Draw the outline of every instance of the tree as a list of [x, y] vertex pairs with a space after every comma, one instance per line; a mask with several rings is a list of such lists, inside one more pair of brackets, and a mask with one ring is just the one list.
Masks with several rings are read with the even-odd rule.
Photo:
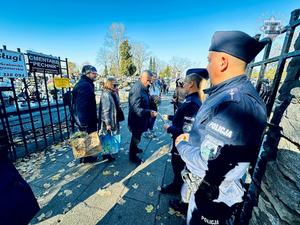
[[129, 44], [128, 39], [127, 39], [121, 43], [120, 48], [120, 54], [119, 52], [120, 58], [120, 72], [122, 75], [131, 76], [135, 73], [136, 69], [135, 65], [133, 64], [133, 60], [131, 52], [131, 47]]
[[141, 74], [143, 67], [145, 63], [149, 58], [149, 55], [148, 48], [145, 44], [137, 42], [133, 42], [131, 45], [131, 50], [133, 58], [134, 65], [136, 65], [137, 71], [140, 75]]
[[77, 66], [74, 62], [68, 61], [68, 74], [71, 75], [75, 75], [75, 76], [80, 74], [79, 68]]
[[153, 58], [152, 67], [151, 71], [152, 69], [152, 72], [156, 73], [156, 62], [155, 58]]
[[170, 60], [170, 64], [172, 68], [173, 74], [177, 77], [184, 73], [191, 65], [191, 61], [188, 58], [174, 57]]
[[161, 78], [171, 77], [172, 75], [172, 69], [169, 65], [165, 67], [165, 69], [160, 72], [159, 75]]
[[119, 51], [120, 45], [124, 39], [125, 35], [125, 27], [123, 24], [119, 23], [112, 23], [108, 30], [105, 38], [103, 47], [100, 48], [97, 57], [97, 64], [100, 66], [105, 67], [105, 64], [109, 69], [110, 73], [117, 76], [120, 75], [120, 55]]
[[150, 56], [149, 67], [150, 72], [151, 71], [153, 66], [152, 56], [151, 58]]
[[105, 63], [103, 74], [104, 77], [107, 77], [109, 74], [107, 65]]

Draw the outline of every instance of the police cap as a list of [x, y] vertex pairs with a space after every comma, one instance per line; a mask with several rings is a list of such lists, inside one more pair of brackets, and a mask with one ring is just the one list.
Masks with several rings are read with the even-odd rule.
[[255, 57], [264, 47], [271, 39], [264, 39], [259, 41], [251, 37], [247, 34], [243, 32], [239, 31], [218, 31], [214, 33], [212, 38], [211, 45], [208, 51], [222, 52], [226, 53], [242, 60], [247, 63], [251, 62]]

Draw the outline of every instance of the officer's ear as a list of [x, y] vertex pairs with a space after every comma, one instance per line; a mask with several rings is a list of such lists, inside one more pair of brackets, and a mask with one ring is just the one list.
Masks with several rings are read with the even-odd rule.
[[229, 62], [228, 56], [225, 54], [220, 54], [220, 65], [219, 63], [220, 67], [220, 71], [223, 72], [227, 70]]

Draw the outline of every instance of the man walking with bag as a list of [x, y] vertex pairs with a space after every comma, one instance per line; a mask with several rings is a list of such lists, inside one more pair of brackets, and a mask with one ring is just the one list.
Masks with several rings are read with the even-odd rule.
[[[78, 127], [80, 131], [85, 131], [89, 134], [97, 131], [97, 121], [96, 102], [94, 90], [94, 85], [93, 83], [96, 79], [97, 75], [97, 71], [95, 67], [90, 65], [85, 65], [82, 69], [82, 74], [80, 79], [75, 86], [73, 90], [73, 109], [75, 122]], [[80, 163], [89, 163], [98, 161], [96, 156], [89, 156], [80, 159]]]

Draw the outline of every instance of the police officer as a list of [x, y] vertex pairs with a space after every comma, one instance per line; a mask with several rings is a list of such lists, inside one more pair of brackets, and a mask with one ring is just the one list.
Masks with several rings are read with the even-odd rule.
[[213, 36], [208, 57], [208, 70], [212, 86], [204, 92], [209, 95], [198, 112], [190, 134], [182, 134], [176, 140], [176, 146], [181, 157], [186, 164], [187, 168], [194, 177], [198, 177], [201, 181], [190, 198], [187, 220], [187, 224], [224, 224], [230, 217], [237, 203], [241, 203], [244, 192], [240, 180], [246, 172], [250, 162], [255, 160], [257, 156], [261, 138], [267, 119], [265, 105], [245, 74], [245, 68], [265, 46], [266, 42], [260, 42], [240, 31], [216, 32]]
[[203, 77], [208, 78], [208, 73], [206, 69], [201, 69], [196, 73], [191, 73], [187, 75], [184, 81], [183, 87], [187, 95], [184, 100], [182, 105], [178, 108], [174, 116], [168, 116], [168, 120], [172, 120], [172, 125], [164, 125], [164, 129], [169, 133], [172, 134], [173, 142], [173, 146], [171, 151], [172, 157], [172, 165], [174, 176], [173, 182], [165, 187], [162, 187], [161, 192], [164, 193], [175, 193], [179, 194], [183, 183], [181, 176], [181, 172], [186, 164], [182, 160], [175, 146], [175, 140], [180, 134], [184, 133], [183, 130], [184, 125], [189, 126], [189, 123], [192, 123], [192, 121], [188, 121], [195, 117], [202, 103], [201, 102], [199, 92], [200, 83], [204, 80]]

